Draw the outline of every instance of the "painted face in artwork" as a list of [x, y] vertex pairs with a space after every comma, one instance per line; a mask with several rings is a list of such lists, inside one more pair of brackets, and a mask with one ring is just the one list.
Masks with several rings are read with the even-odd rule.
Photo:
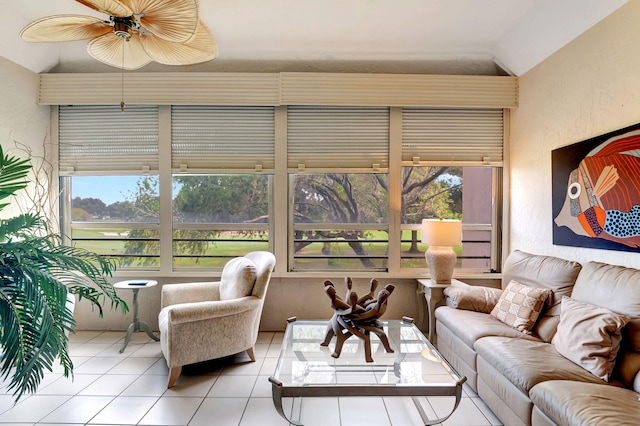
[[612, 138], [604, 142], [587, 154], [576, 169], [572, 171], [569, 177], [565, 201], [562, 209], [555, 219], [556, 225], [567, 227], [578, 235], [609, 240], [635, 248], [640, 246], [640, 131], [633, 131]]

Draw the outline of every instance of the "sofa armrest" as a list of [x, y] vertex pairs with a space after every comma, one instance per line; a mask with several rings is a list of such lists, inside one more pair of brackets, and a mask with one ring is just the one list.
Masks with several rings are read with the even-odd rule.
[[191, 283], [167, 284], [162, 286], [161, 308], [172, 305], [184, 303], [188, 303], [206, 301], [216, 301], [220, 299], [219, 282], [193, 282]]
[[444, 289], [445, 301], [446, 305], [458, 309], [469, 310], [479, 312], [490, 313], [502, 294], [503, 290], [491, 287], [479, 286], [452, 286]]
[[247, 296], [242, 298], [219, 301], [210, 301], [173, 305], [164, 309], [165, 312], [161, 312], [161, 316], [166, 313], [169, 317], [170, 323], [175, 324], [201, 321], [221, 317], [228, 317], [252, 310], [259, 309], [261, 301], [262, 300], [254, 296]]

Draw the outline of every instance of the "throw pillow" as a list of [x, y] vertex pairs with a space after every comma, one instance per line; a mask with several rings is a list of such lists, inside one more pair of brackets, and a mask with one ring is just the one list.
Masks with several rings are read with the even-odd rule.
[[577, 301], [571, 298], [564, 296], [561, 303], [561, 309], [560, 320], [556, 334], [552, 340], [552, 343], [560, 354], [605, 381], [609, 381], [614, 367], [621, 340], [621, 329], [629, 322], [630, 318], [601, 307]]
[[540, 313], [544, 307], [546, 300], [551, 292], [550, 289], [539, 288], [527, 286], [512, 280], [506, 287], [495, 306], [491, 312], [490, 316], [524, 333], [528, 334], [535, 323]]
[[238, 257], [229, 261], [223, 269], [220, 282], [220, 296], [221, 300], [228, 300], [247, 296], [251, 294], [257, 275], [255, 266], [252, 261], [244, 257]]
[[443, 292], [447, 298], [447, 305], [457, 309], [469, 310], [479, 312], [490, 313], [498, 301], [502, 293], [501, 289], [479, 286], [452, 286], [444, 288]]

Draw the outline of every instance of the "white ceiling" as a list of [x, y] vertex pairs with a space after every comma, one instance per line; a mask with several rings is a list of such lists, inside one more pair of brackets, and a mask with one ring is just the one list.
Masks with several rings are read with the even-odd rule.
[[[258, 72], [295, 71], [492, 74], [507, 73], [520, 76], [630, 0], [245, 0], [200, 0], [201, 19], [207, 24], [218, 44], [219, 54], [217, 59], [203, 64], [180, 67], [162, 66], [154, 62], [139, 71], [235, 71]], [[112, 72], [116, 70], [92, 59], [86, 51], [86, 41], [50, 43], [27, 43], [18, 38], [19, 31], [31, 21], [46, 16], [58, 14], [79, 14], [107, 17], [73, 0], [0, 0], [2, 15], [0, 55], [35, 72]]]

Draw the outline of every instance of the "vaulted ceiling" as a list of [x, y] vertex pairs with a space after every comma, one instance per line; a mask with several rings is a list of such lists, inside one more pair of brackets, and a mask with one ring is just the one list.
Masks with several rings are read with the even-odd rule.
[[[304, 0], [200, 0], [200, 17], [208, 26], [217, 42], [219, 57], [204, 64], [174, 67], [151, 63], [139, 71], [196, 71], [275, 72], [279, 71], [419, 73], [496, 75], [505, 74], [520, 76], [627, 2], [635, 0]], [[1, 0], [3, 24], [0, 28], [0, 55], [35, 72], [113, 72], [117, 70], [98, 62], [86, 52], [86, 41], [47, 43], [26, 43], [17, 36], [25, 25], [42, 17], [59, 14], [77, 14], [107, 17], [73, 0]]]

